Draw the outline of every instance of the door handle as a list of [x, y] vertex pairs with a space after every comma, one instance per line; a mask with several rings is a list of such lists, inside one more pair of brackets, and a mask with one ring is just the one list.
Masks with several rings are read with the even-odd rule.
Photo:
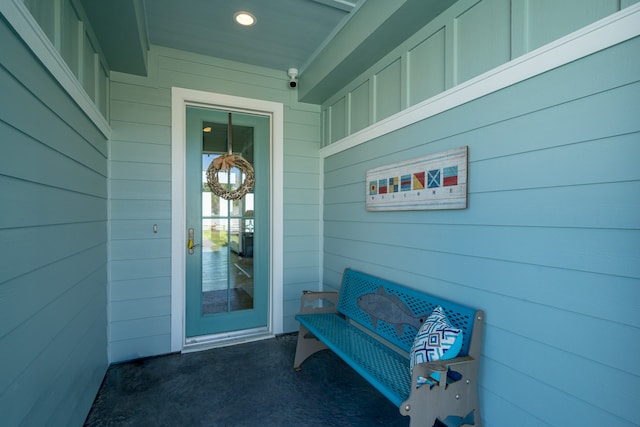
[[195, 248], [201, 245], [199, 244], [195, 244], [194, 241], [194, 229], [189, 227], [188, 232], [188, 240], [187, 244], [188, 254], [194, 254], [194, 248]]

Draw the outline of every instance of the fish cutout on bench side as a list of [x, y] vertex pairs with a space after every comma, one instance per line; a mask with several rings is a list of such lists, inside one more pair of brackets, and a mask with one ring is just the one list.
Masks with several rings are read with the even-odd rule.
[[374, 328], [377, 329], [377, 322], [380, 320], [392, 325], [395, 329], [398, 336], [404, 335], [404, 325], [408, 325], [412, 326], [418, 331], [426, 316], [422, 315], [418, 316], [414, 315], [404, 302], [395, 295], [387, 294], [383, 286], [380, 286], [376, 292], [361, 295], [357, 301], [358, 306], [366, 313], [370, 316]]

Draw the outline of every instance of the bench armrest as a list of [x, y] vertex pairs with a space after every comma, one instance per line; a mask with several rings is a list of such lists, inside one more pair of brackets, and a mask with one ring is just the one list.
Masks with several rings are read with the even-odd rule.
[[435, 385], [442, 386], [447, 386], [447, 373], [449, 369], [457, 372], [459, 371], [464, 376], [471, 372], [475, 358], [468, 356], [464, 356], [446, 360], [440, 360], [432, 362], [427, 362], [416, 364], [413, 369], [412, 378], [412, 384], [416, 386], [419, 378], [424, 378], [437, 379]]
[[338, 292], [325, 292], [303, 291], [300, 302], [300, 309], [298, 314], [323, 313], [337, 313], [338, 296]]
[[[421, 363], [414, 366], [411, 381], [411, 391], [408, 399], [401, 404], [400, 409], [401, 414], [418, 420], [433, 420], [437, 419], [445, 425], [472, 425], [481, 426], [482, 422], [480, 416], [476, 382], [477, 382], [478, 360], [470, 356], [466, 356], [441, 361]], [[418, 386], [420, 377], [428, 379], [427, 383]], [[448, 418], [456, 422], [452, 424], [448, 423]]]

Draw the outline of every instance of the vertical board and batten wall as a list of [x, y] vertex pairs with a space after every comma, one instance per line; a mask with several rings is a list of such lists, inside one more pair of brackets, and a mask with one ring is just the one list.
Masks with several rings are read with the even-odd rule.
[[[296, 102], [297, 92], [289, 89], [286, 73], [154, 46], [149, 53], [149, 77], [142, 77], [112, 72], [111, 105], [111, 123], [113, 131], [111, 154], [111, 215], [110, 358], [112, 362], [170, 352], [171, 278], [170, 264], [171, 183], [171, 86], [284, 103], [284, 331], [292, 331], [298, 327], [292, 316], [298, 311], [299, 297], [303, 289], [316, 288], [319, 278], [319, 148], [320, 144], [319, 107]], [[158, 234], [153, 233], [153, 224], [158, 224]]]
[[4, 18], [0, 16], [0, 91], [2, 98], [0, 105], [0, 365], [0, 424], [5, 425], [82, 425], [108, 366], [107, 356], [107, 139], [62, 88], [16, 34]]
[[481, 74], [637, 2], [636, 0], [460, 0], [339, 92], [324, 102], [322, 108], [323, 130], [323, 146], [328, 145]]
[[[324, 287], [328, 290], [338, 287], [344, 267], [352, 267], [484, 310], [486, 318], [479, 387], [484, 426], [637, 426], [640, 421], [640, 368], [636, 360], [640, 350], [640, 170], [636, 165], [640, 154], [640, 37], [636, 37], [410, 125], [331, 155], [324, 158], [324, 263], [323, 267]], [[463, 210], [367, 212], [365, 173], [373, 168], [462, 146], [469, 146], [468, 208]]]
[[79, 0], [54, 0], [50, 1], [32, 0], [24, 0], [25, 6], [42, 31], [62, 58], [69, 70], [99, 111], [103, 117], [108, 118], [109, 73], [99, 45], [82, 7]]

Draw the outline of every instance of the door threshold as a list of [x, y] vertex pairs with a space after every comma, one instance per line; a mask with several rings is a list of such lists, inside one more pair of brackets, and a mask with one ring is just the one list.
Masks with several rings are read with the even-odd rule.
[[265, 328], [257, 328], [253, 329], [216, 334], [187, 338], [181, 353], [188, 353], [229, 346], [267, 339], [273, 338], [276, 336]]

